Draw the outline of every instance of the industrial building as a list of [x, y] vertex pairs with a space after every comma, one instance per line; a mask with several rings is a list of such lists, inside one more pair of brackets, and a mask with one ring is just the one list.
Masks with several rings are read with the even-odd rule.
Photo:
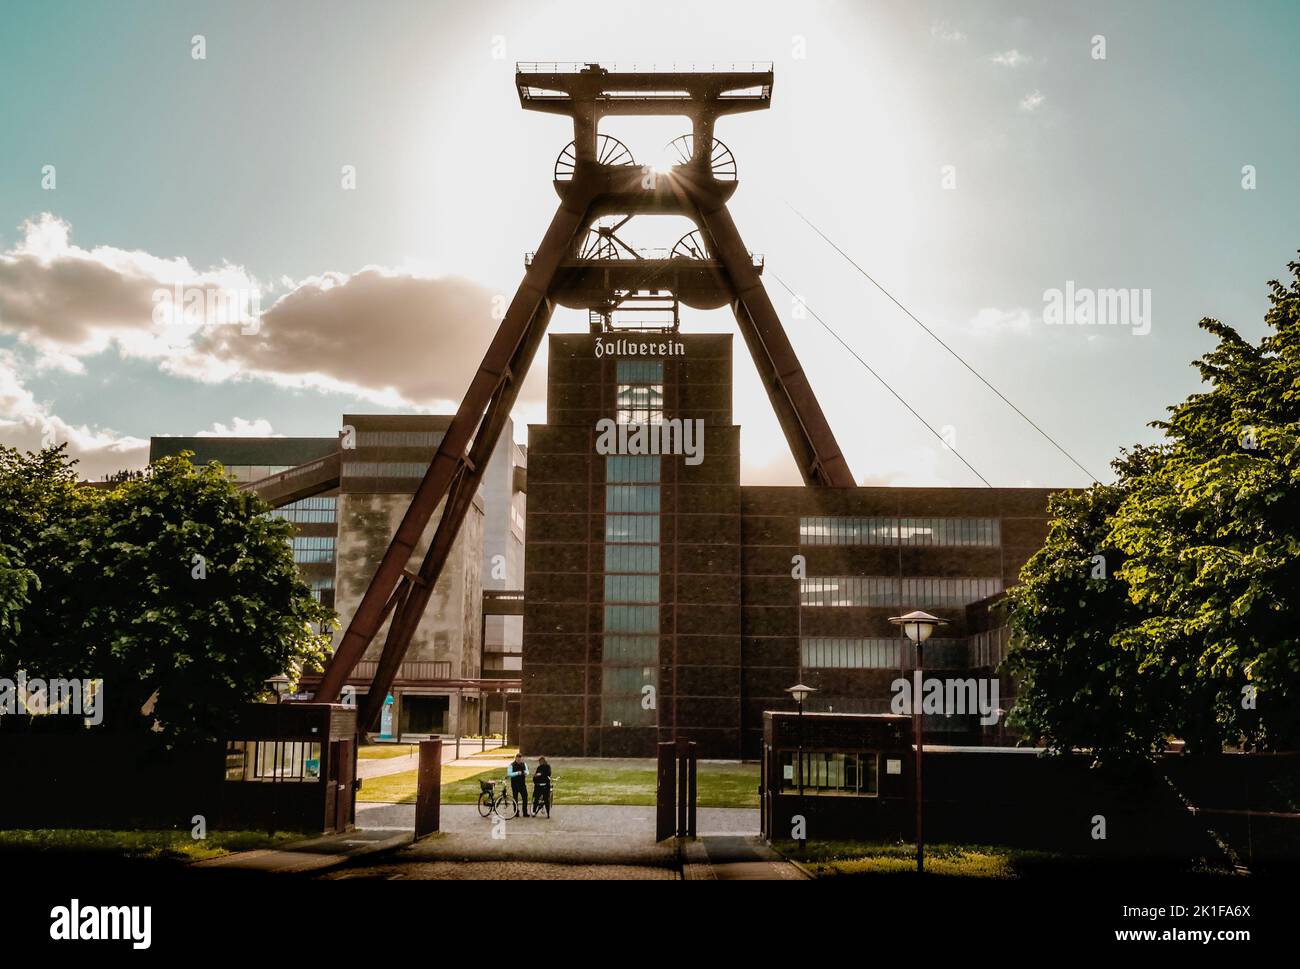
[[[293, 553], [304, 578], [319, 601], [336, 609], [345, 625], [368, 583], [391, 532], [401, 518], [450, 420], [442, 415], [342, 415], [340, 435], [329, 437], [152, 437], [149, 460], [190, 450], [196, 463], [220, 462], [235, 481], [268, 497], [277, 507], [270, 513], [294, 524]], [[522, 586], [526, 457], [508, 432], [499, 441], [482, 486], [424, 612], [424, 619], [392, 683], [391, 736], [411, 737], [505, 732], [509, 695], [517, 693], [522, 633], [519, 616], [484, 615], [485, 598], [490, 604]], [[360, 698], [366, 696], [379, 659], [381, 640], [358, 665], [348, 684]], [[310, 693], [317, 677], [305, 676], [299, 690]]]
[[[596, 353], [597, 334], [550, 336], [547, 423], [529, 426], [530, 485], [527, 516], [521, 741], [527, 752], [574, 756], [652, 756], [659, 742], [689, 737], [705, 758], [758, 758], [765, 711], [794, 709], [785, 689], [801, 682], [817, 688], [807, 709], [831, 712], [890, 713], [895, 679], [910, 676], [916, 658], [887, 618], [921, 608], [950, 623], [924, 647], [926, 675], [992, 678], [1007, 648], [1007, 632], [989, 608], [1046, 536], [1046, 489], [741, 486], [739, 430], [732, 417], [732, 338], [726, 334], [674, 334], [677, 353], [657, 358]], [[695, 465], [687, 454], [600, 454], [598, 423], [611, 419], [621, 424], [702, 421], [702, 459]], [[940, 743], [996, 743], [1006, 741], [1005, 726], [968, 714], [926, 716], [925, 730]], [[1000, 703], [1009, 708], [1015, 685], [998, 679]]]

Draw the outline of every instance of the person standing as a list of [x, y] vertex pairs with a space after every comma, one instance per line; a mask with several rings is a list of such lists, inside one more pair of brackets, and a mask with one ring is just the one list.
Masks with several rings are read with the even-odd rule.
[[545, 807], [547, 817], [550, 818], [551, 802], [551, 768], [545, 757], [541, 755], [538, 759], [538, 765], [534, 773], [533, 808], [533, 816], [540, 816], [541, 806]]
[[519, 810], [525, 817], [529, 816], [528, 809], [528, 801], [527, 778], [529, 771], [522, 754], [518, 753], [508, 768], [508, 776], [510, 780], [512, 797], [519, 806]]

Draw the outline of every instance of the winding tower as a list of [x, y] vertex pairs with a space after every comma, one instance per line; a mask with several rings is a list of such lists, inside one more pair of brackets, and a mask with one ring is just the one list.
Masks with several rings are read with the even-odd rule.
[[[387, 620], [391, 619], [377, 669], [359, 718], [359, 729], [374, 729], [387, 694], [479, 485], [556, 305], [588, 310], [593, 333], [627, 328], [677, 330], [680, 305], [710, 310], [730, 305], [806, 485], [853, 488], [853, 477], [761, 281], [762, 261], [749, 253], [726, 206], [738, 186], [736, 158], [714, 134], [717, 118], [769, 107], [774, 77], [770, 63], [720, 71], [627, 71], [595, 64], [530, 64], [517, 65], [516, 82], [521, 108], [569, 117], [574, 139], [558, 154], [552, 178], [560, 203], [537, 250], [525, 257], [525, 276], [318, 686], [317, 700], [333, 701]], [[606, 116], [685, 116], [692, 128], [669, 145], [677, 162], [667, 172], [640, 165], [622, 142], [599, 129]], [[640, 250], [627, 242], [636, 215], [682, 215], [697, 226], [668, 251]], [[439, 507], [443, 511], [418, 569], [411, 566], [416, 546]]]

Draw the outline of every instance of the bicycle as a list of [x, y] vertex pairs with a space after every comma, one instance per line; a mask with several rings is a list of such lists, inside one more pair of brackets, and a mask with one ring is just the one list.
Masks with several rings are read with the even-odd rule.
[[534, 817], [538, 816], [540, 806], [545, 808], [548, 819], [550, 818], [553, 801], [555, 779], [553, 775], [547, 784], [540, 785], [535, 782], [532, 803], [532, 813]]
[[514, 818], [518, 813], [518, 804], [508, 788], [503, 786], [502, 791], [498, 794], [495, 790], [497, 782], [480, 780], [480, 795], [478, 801], [478, 811], [481, 817], [486, 818], [494, 813], [503, 818], [508, 819]]

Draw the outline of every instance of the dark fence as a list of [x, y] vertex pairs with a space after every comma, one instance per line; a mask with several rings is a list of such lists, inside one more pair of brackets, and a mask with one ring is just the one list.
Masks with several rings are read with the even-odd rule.
[[[298, 780], [226, 781], [228, 761], [224, 742], [200, 744], [169, 750], [155, 735], [125, 731], [0, 729], [0, 828], [191, 829], [199, 815], [210, 830], [261, 829], [320, 831], [350, 822], [351, 772], [334, 761], [354, 756], [349, 743], [355, 726], [355, 711], [319, 704], [252, 705], [245, 709], [238, 736], [249, 741], [318, 742], [320, 763], [316, 775]], [[348, 737], [349, 746], [341, 751], [335, 740]]]
[[[926, 842], [1001, 845], [1106, 859], [1142, 858], [1183, 862], [1201, 859], [1216, 866], [1239, 864], [1256, 871], [1300, 866], [1300, 754], [1165, 755], [1152, 768], [1125, 773], [1093, 769], [1085, 757], [1044, 758], [1031, 751], [1003, 748], [927, 749], [924, 758], [924, 819]], [[902, 777], [882, 777], [878, 798], [812, 796], [803, 799], [771, 790], [772, 819], [765, 819], [765, 832], [788, 838], [792, 815], [807, 814], [809, 840], [858, 839], [872, 841], [911, 840], [913, 835], [910, 749], [904, 757]]]

